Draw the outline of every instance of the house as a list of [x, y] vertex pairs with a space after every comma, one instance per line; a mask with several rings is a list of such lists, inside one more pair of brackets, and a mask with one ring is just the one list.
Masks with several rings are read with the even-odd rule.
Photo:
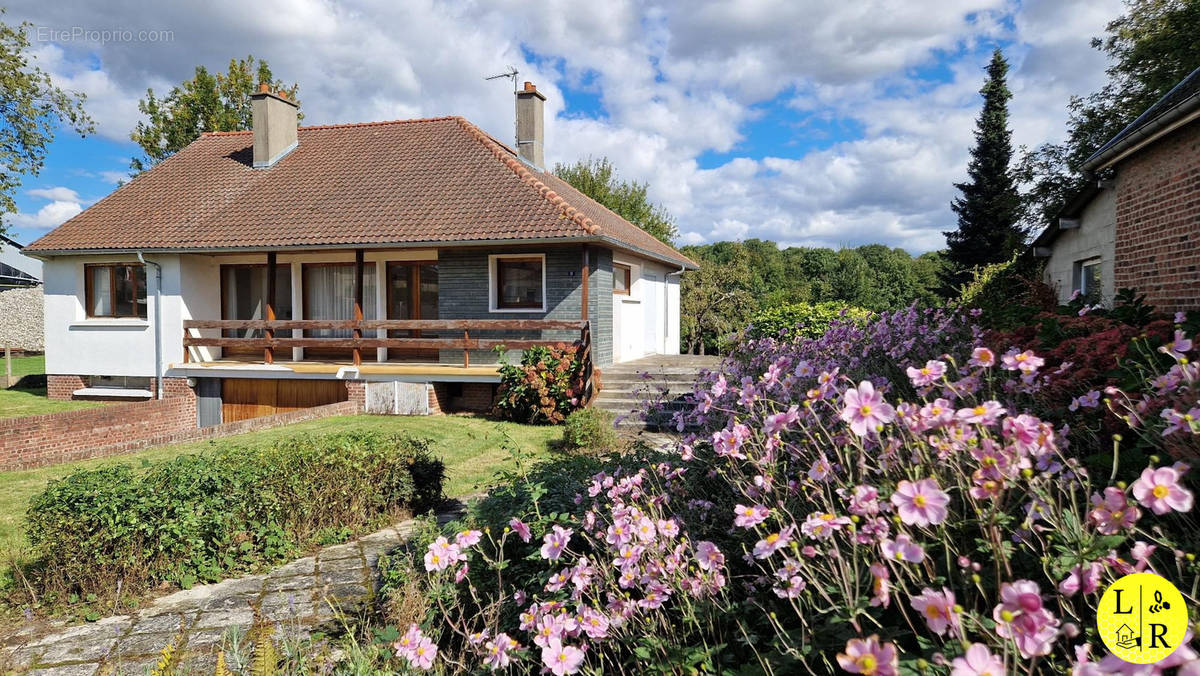
[[35, 286], [41, 283], [42, 265], [41, 261], [22, 254], [24, 247], [14, 240], [10, 238], [0, 234], [0, 291], [15, 288], [21, 288]]
[[1086, 160], [1083, 166], [1090, 182], [1070, 200], [1058, 217], [1033, 243], [1034, 254], [1046, 258], [1045, 281], [1057, 288], [1061, 300], [1067, 300], [1077, 291], [1096, 302], [1111, 304], [1116, 289], [1132, 288], [1146, 295], [1148, 302], [1163, 311], [1200, 310], [1200, 69], [1196, 70]]
[[518, 140], [515, 151], [461, 117], [297, 127], [297, 104], [265, 87], [253, 96], [253, 131], [208, 133], [26, 248], [45, 262], [46, 369], [53, 398], [195, 395], [202, 426], [352, 398], [386, 412], [490, 407], [498, 377], [496, 347], [514, 351], [538, 344], [580, 343], [596, 368], [653, 354], [676, 354], [679, 346], [679, 278], [696, 264], [543, 169], [543, 94], [528, 82], [517, 95]]

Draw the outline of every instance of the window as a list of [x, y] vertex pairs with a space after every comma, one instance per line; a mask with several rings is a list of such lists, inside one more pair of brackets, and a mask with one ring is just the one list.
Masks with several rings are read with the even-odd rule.
[[86, 312], [88, 317], [125, 318], [147, 318], [146, 299], [146, 274], [144, 266], [127, 264], [114, 264], [110, 265], [85, 265]]
[[[315, 320], [354, 320], [355, 263], [315, 263], [303, 265], [304, 318]], [[373, 321], [376, 317], [375, 264], [364, 265], [362, 318]], [[353, 336], [352, 330], [336, 329], [308, 329], [304, 335], [311, 337], [331, 337], [344, 338]]]
[[[266, 320], [266, 307], [268, 303], [268, 266], [264, 264], [221, 265], [222, 301], [222, 318], [226, 320]], [[291, 320], [292, 314], [291, 265], [285, 264], [275, 266], [275, 281], [274, 315], [276, 320]], [[225, 337], [262, 338], [263, 332], [258, 329], [228, 329], [224, 331]]]
[[631, 287], [631, 266], [620, 264], [613, 264], [613, 294], [629, 295]]
[[494, 276], [493, 310], [544, 311], [544, 256], [492, 256]]
[[1098, 258], [1075, 262], [1074, 279], [1074, 289], [1082, 300], [1089, 305], [1101, 303], [1101, 288], [1102, 284], [1101, 267], [1101, 260]]

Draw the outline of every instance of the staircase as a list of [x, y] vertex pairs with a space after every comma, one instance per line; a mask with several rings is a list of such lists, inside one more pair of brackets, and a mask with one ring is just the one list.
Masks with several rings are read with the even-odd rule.
[[655, 431], [664, 423], [669, 423], [671, 413], [681, 407], [682, 401], [672, 403], [661, 419], [643, 421], [641, 413], [648, 391], [655, 400], [660, 387], [668, 388], [668, 400], [693, 392], [693, 385], [703, 369], [716, 369], [720, 362], [719, 357], [686, 355], [654, 355], [640, 359], [614, 364], [601, 369], [602, 390], [592, 404], [617, 416], [617, 429], [633, 433], [646, 430]]

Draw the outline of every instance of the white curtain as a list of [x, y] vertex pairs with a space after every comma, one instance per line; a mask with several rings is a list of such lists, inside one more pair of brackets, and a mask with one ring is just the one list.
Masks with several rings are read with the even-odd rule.
[[[304, 268], [305, 319], [322, 320], [349, 320], [354, 318], [354, 297], [355, 265], [324, 265], [308, 266]], [[372, 320], [376, 318], [376, 288], [375, 265], [364, 266], [363, 293], [363, 309], [364, 319]], [[310, 330], [309, 335], [315, 337], [350, 337], [353, 333], [348, 330]]]

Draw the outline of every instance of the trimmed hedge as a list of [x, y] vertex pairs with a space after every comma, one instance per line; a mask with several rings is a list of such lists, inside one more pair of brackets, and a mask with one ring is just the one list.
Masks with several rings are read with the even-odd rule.
[[233, 573], [287, 557], [335, 529], [359, 531], [387, 517], [429, 509], [442, 499], [444, 464], [430, 453], [428, 440], [375, 433], [336, 433], [300, 436], [265, 447], [227, 447], [210, 454], [180, 456], [140, 472], [125, 464], [94, 470], [81, 470], [51, 484], [30, 502], [25, 529], [36, 559], [31, 577], [52, 598], [60, 594], [112, 594], [118, 586], [132, 595], [166, 581], [184, 586], [221, 579]]
[[752, 317], [747, 333], [752, 338], [780, 338], [794, 340], [798, 338], [818, 339], [828, 330], [832, 322], [839, 320], [852, 321], [865, 319], [872, 314], [869, 310], [839, 302], [828, 301], [817, 303], [793, 303], [772, 308], [759, 312]]

